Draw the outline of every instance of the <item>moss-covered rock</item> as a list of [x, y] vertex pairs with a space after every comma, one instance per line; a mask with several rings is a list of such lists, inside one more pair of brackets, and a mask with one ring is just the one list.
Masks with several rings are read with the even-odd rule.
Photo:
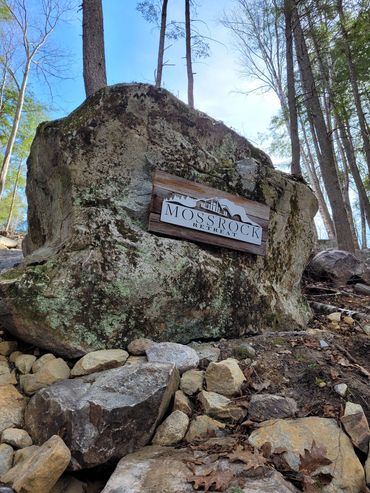
[[[134, 338], [147, 337], [159, 341], [169, 340], [183, 342], [201, 338], [234, 337], [273, 328], [293, 329], [303, 325], [309, 316], [309, 311], [301, 296], [300, 279], [313, 243], [313, 217], [317, 209], [315, 197], [306, 185], [273, 168], [268, 157], [226, 126], [188, 107], [166, 91], [142, 84], [126, 85], [122, 84], [102, 89], [65, 119], [44, 123], [38, 129], [28, 162], [29, 233], [25, 242], [26, 261], [16, 269], [0, 276], [0, 320], [5, 328], [27, 341], [66, 356], [77, 356], [88, 350], [123, 347]], [[264, 203], [271, 208], [267, 255], [263, 257], [156, 236], [147, 232], [152, 174], [157, 169], [162, 170]]]

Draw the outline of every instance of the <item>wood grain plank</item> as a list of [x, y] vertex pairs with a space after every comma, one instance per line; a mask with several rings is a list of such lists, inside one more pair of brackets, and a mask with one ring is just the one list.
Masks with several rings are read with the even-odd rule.
[[270, 212], [270, 208], [263, 204], [219, 190], [210, 187], [205, 185], [187, 180], [183, 178], [172, 175], [162, 171], [156, 171], [153, 180], [153, 184], [158, 187], [180, 193], [191, 195], [197, 198], [205, 197], [204, 198], [220, 197], [227, 198], [239, 205], [247, 207], [249, 213], [259, 218], [269, 220]]

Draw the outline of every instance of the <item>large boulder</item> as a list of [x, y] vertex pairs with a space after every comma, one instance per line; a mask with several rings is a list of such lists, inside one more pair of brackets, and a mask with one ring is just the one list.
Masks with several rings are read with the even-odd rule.
[[308, 273], [314, 278], [321, 281], [329, 281], [336, 287], [344, 286], [350, 281], [361, 279], [370, 280], [370, 269], [364, 262], [351, 253], [343, 250], [329, 249], [317, 253], [310, 262], [307, 268]]
[[[313, 246], [313, 218], [317, 209], [316, 199], [308, 186], [285, 173], [275, 170], [267, 156], [225, 125], [191, 109], [168, 92], [143, 84], [122, 84], [102, 89], [66, 118], [39, 125], [28, 162], [28, 181], [27, 188], [29, 233], [24, 243], [26, 257], [21, 267], [0, 275], [0, 321], [10, 332], [31, 343], [69, 357], [77, 357], [91, 350], [124, 347], [133, 339], [148, 336], [156, 341], [188, 342], [197, 339], [238, 336], [257, 333], [263, 329], [286, 328], [293, 329], [303, 325], [311, 314], [301, 295], [300, 278]], [[154, 235], [147, 231], [153, 172], [161, 170], [257, 201], [271, 208], [267, 252], [264, 257]]]
[[42, 443], [52, 435], [59, 434], [72, 452], [72, 465], [74, 469], [89, 468], [119, 459], [125, 455], [146, 445], [152, 437], [156, 427], [163, 416], [179, 384], [179, 375], [174, 365], [159, 363], [146, 363], [139, 365], [131, 365], [57, 383], [38, 392], [30, 401], [26, 409], [25, 420], [27, 428], [36, 443]]

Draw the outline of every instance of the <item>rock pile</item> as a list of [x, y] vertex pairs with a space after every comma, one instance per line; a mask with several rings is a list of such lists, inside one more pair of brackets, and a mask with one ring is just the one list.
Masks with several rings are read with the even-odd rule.
[[[171, 493], [189, 493], [196, 490], [240, 493], [295, 493], [298, 487], [309, 484], [325, 493], [361, 493], [365, 485], [365, 472], [370, 483], [370, 458], [362, 465], [355, 451], [365, 460], [369, 450], [370, 432], [366, 417], [360, 405], [347, 401], [342, 419], [343, 430], [333, 418], [320, 417], [296, 417], [300, 411], [294, 398], [264, 392], [249, 394], [244, 391], [254, 363], [250, 358], [239, 360], [231, 357], [220, 359], [220, 349], [211, 344], [194, 344], [190, 347], [174, 343], [157, 343], [141, 340], [132, 341], [127, 352], [121, 349], [96, 351], [87, 354], [77, 361], [65, 361], [49, 353], [20, 351], [15, 341], [3, 340], [0, 344], [0, 361], [5, 383], [0, 384], [0, 492], [35, 493], [149, 493], [155, 490]], [[107, 484], [87, 482], [74, 476], [74, 471], [86, 471], [97, 466], [113, 467], [119, 462]], [[250, 345], [247, 353], [255, 358], [256, 350]]]

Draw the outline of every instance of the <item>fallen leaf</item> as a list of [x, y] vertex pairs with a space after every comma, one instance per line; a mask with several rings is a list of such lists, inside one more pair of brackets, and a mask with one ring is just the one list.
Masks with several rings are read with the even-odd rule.
[[329, 404], [324, 404], [323, 409], [323, 411], [324, 417], [331, 418], [335, 418], [337, 417], [337, 413], [336, 409], [333, 405]]
[[240, 446], [238, 446], [233, 453], [229, 454], [228, 457], [231, 462], [235, 462], [239, 461], [246, 464], [246, 470], [254, 469], [254, 470], [265, 465], [267, 461], [264, 456], [260, 454], [256, 448], [253, 453], [250, 450], [244, 449]]
[[313, 440], [310, 450], [306, 449], [304, 451], [304, 456], [300, 455], [300, 463], [299, 470], [305, 475], [311, 475], [318, 467], [331, 464], [333, 462], [325, 456], [327, 449], [323, 446], [318, 446]]
[[232, 472], [227, 470], [214, 470], [206, 474], [198, 476], [194, 475], [188, 478], [188, 482], [194, 483], [193, 487], [196, 491], [200, 488], [204, 489], [205, 493], [209, 492], [213, 485], [217, 491], [225, 491], [229, 488], [234, 476]]

